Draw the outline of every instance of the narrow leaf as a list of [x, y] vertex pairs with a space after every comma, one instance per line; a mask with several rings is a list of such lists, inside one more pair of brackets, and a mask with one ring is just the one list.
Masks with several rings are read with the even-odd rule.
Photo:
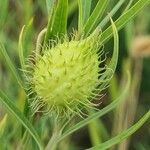
[[21, 30], [19, 37], [19, 45], [18, 43], [19, 47], [18, 45], [19, 49], [19, 55], [20, 63], [23, 70], [24, 62], [24, 56], [23, 51], [24, 53], [23, 44], [23, 37], [25, 26], [26, 25], [24, 25]]
[[105, 10], [109, 0], [99, 0], [96, 6], [88, 20], [84, 27], [84, 31], [87, 36], [88, 34], [98, 22], [101, 18]]
[[58, 36], [60, 37], [65, 34], [66, 34], [67, 28], [67, 23], [68, 7], [68, 0], [58, 0], [57, 7], [55, 11], [53, 8], [53, 11], [52, 16], [51, 16], [48, 24], [47, 31], [45, 39], [46, 44], [50, 39], [56, 37], [54, 36]]
[[51, 6], [50, 12], [48, 18], [47, 32], [46, 32], [44, 41], [44, 45], [48, 43], [48, 42], [51, 38], [51, 36], [52, 28], [55, 17], [56, 9], [55, 11], [56, 5], [56, 3], [53, 3], [55, 4]]
[[9, 57], [3, 44], [0, 43], [0, 50], [2, 55], [6, 62], [6, 63], [8, 66], [13, 76], [19, 84], [22, 88], [23, 87], [20, 77], [13, 64], [11, 60], [10, 61], [10, 57]]
[[6, 126], [7, 117], [7, 113], [0, 122], [0, 139], [2, 137]]
[[131, 127], [124, 131], [120, 133], [120, 134], [113, 138], [99, 145], [92, 148], [87, 149], [90, 150], [99, 150], [97, 149], [101, 150], [105, 150], [113, 146], [114, 145], [119, 143], [126, 139], [140, 128], [150, 117], [150, 111], [148, 111], [138, 122]]
[[63, 139], [69, 135], [80, 129], [88, 124], [95, 119], [96, 119], [106, 114], [114, 109], [118, 104], [124, 100], [125, 100], [126, 96], [127, 96], [130, 84], [130, 77], [128, 73], [128, 79], [124, 88], [121, 93], [119, 97], [107, 106], [106, 107], [91, 115], [82, 121], [81, 121], [66, 131], [65, 132], [62, 136], [58, 138], [57, 142], [61, 141]]
[[4, 0], [0, 0], [0, 13], [1, 11], [0, 16], [0, 32], [3, 28], [3, 26], [6, 20], [6, 19], [8, 12], [7, 13], [8, 9], [8, 3], [9, 5], [8, 0], [2, 1]]
[[105, 73], [100, 77], [100, 80], [106, 80], [106, 82], [105, 82], [99, 86], [100, 89], [104, 89], [106, 86], [107, 88], [107, 86], [112, 78], [113, 74], [114, 75], [117, 65], [118, 60], [119, 48], [119, 39], [117, 30], [115, 25], [112, 19], [110, 17], [111, 21], [112, 27], [113, 32], [112, 30], [114, 37], [114, 42], [113, 55], [109, 64], [107, 68], [106, 69]]
[[68, 13], [68, 17], [72, 15], [74, 13], [78, 6], [78, 1], [76, 0], [72, 0], [69, 2]]
[[19, 37], [18, 47], [19, 49], [19, 56], [21, 67], [23, 70], [25, 63], [25, 58], [24, 54], [26, 51], [26, 47], [25, 49], [26, 43], [25, 41], [26, 37], [27, 33], [28, 33], [33, 22], [33, 18], [32, 18], [27, 25], [24, 25], [21, 30]]
[[40, 150], [44, 150], [43, 149], [42, 143], [37, 133], [32, 125], [22, 113], [23, 112], [19, 112], [21, 111], [14, 105], [13, 100], [10, 100], [0, 89], [0, 100], [4, 105], [22, 124], [24, 126], [34, 139], [38, 145], [40, 149]]
[[47, 12], [48, 10], [48, 15], [51, 15], [53, 9], [54, 3], [56, 0], [46, 0]]
[[85, 0], [78, 0], [79, 12], [79, 17], [78, 21], [79, 19], [78, 24], [78, 31], [82, 32], [84, 24], [85, 24], [88, 19], [90, 15], [91, 5], [92, 0], [87, 0], [89, 1]]
[[[115, 24], [118, 30], [119, 30], [125, 26], [125, 24], [135, 17], [135, 16], [143, 7], [148, 5], [149, 3], [150, 5], [150, 0], [140, 0], [137, 2], [128, 10], [115, 21]], [[101, 42], [104, 43], [113, 35], [112, 31], [112, 27], [111, 26], [107, 28], [102, 34], [101, 38]]]
[[128, 10], [132, 4], [134, 0], [130, 0], [124, 11], [124, 12]]
[[109, 16], [110, 15], [109, 17], [108, 15], [102, 20], [98, 26], [101, 28], [103, 28], [108, 22], [110, 18], [111, 15], [111, 18], [119, 9], [125, 1], [126, 0], [119, 0], [117, 4], [115, 4], [114, 8], [109, 12]]

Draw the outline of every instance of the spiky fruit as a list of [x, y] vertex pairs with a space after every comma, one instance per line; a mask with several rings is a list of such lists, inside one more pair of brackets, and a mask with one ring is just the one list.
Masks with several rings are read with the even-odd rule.
[[93, 98], [94, 91], [97, 87], [99, 83], [99, 67], [100, 61], [99, 57], [98, 48], [99, 44], [97, 44], [97, 36], [93, 36], [86, 39], [78, 41], [72, 39], [70, 42], [64, 41], [63, 43], [59, 43], [51, 48], [49, 47], [45, 51], [43, 55], [38, 57], [38, 59], [36, 60], [32, 76], [32, 89], [36, 94], [36, 100], [32, 104], [34, 110], [37, 110], [44, 106], [49, 109], [48, 110], [52, 112], [62, 113], [68, 114], [68, 112], [80, 112], [83, 107], [92, 107], [91, 99]]

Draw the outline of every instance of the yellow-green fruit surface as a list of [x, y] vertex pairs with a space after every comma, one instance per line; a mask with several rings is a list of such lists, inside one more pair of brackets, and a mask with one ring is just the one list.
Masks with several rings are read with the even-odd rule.
[[33, 78], [33, 84], [34, 88], [33, 88], [39, 98], [46, 102], [47, 104], [51, 106], [52, 105], [65, 106], [66, 104], [73, 103], [74, 105], [78, 105], [79, 101], [84, 102], [84, 100], [87, 100], [90, 96], [92, 91], [96, 88], [98, 81], [98, 75], [99, 67], [98, 54], [91, 49], [96, 47], [90, 43], [91, 42], [85, 44], [81, 40], [80, 42], [76, 41], [72, 41], [70, 42], [65, 42], [62, 44], [58, 44], [54, 47], [46, 51], [43, 56], [39, 57], [37, 61], [34, 69]]

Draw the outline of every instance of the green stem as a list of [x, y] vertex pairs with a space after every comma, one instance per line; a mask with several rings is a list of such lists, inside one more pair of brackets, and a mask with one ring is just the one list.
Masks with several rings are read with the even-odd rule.
[[55, 142], [58, 137], [58, 133], [56, 132], [57, 133], [53, 133], [53, 134], [45, 149], [45, 150], [49, 150], [52, 149], [50, 150], [55, 150], [57, 145], [57, 143]]
[[49, 141], [45, 149], [46, 150], [56, 150], [57, 146], [57, 139], [61, 136], [61, 132], [59, 124], [56, 119], [54, 122], [54, 129], [52, 135], [52, 136]]

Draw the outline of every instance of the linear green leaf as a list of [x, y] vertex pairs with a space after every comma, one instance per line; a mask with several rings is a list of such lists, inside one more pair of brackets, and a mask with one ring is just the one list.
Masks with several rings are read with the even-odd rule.
[[3, 57], [5, 59], [6, 63], [10, 70], [13, 76], [19, 84], [22, 88], [23, 87], [22, 82], [19, 75], [16, 70], [11, 60], [10, 61], [10, 57], [9, 57], [3, 44], [1, 42], [0, 45], [0, 50]]
[[25, 43], [25, 39], [27, 34], [27, 31], [28, 33], [33, 22], [33, 17], [29, 22], [28, 24], [23, 26], [19, 35], [19, 39], [18, 46], [19, 50], [18, 48], [19, 53], [19, 57], [22, 70], [23, 69], [25, 64], [25, 55], [24, 57], [25, 50], [25, 46], [23, 46], [27, 43]]
[[98, 22], [101, 18], [105, 10], [109, 0], [99, 0], [96, 6], [91, 15], [87, 21], [87, 22], [84, 27], [84, 32], [87, 36], [88, 34]]
[[90, 15], [91, 5], [92, 0], [87, 0], [89, 1], [85, 0], [78, 0], [79, 12], [78, 27], [78, 31], [81, 31], [82, 32], [84, 24], [85, 24], [88, 19]]
[[24, 62], [24, 56], [23, 51], [24, 53], [23, 44], [23, 37], [24, 33], [25, 25], [24, 25], [21, 30], [19, 37], [19, 45], [18, 43], [19, 51], [19, 55], [20, 63], [23, 70]]
[[132, 4], [134, 0], [130, 0], [124, 11], [124, 12], [128, 10]]
[[54, 3], [56, 0], [46, 0], [47, 12], [48, 10], [48, 15], [51, 15], [53, 9]]
[[[56, 2], [52, 5], [51, 6], [49, 14], [48, 19], [47, 31], [45, 35], [44, 44], [44, 45], [48, 43], [49, 39], [51, 39], [51, 36], [52, 28], [55, 16], [55, 13], [56, 9], [55, 11], [56, 6]], [[49, 7], [48, 5], [47, 7]]]
[[100, 89], [105, 89], [103, 88], [107, 87], [108, 84], [112, 78], [113, 75], [116, 69], [118, 60], [119, 48], [119, 39], [117, 30], [115, 25], [112, 19], [110, 17], [111, 21], [112, 27], [114, 38], [114, 42], [113, 55], [109, 64], [108, 67], [105, 72], [100, 78], [100, 80], [104, 80], [106, 79], [107, 81], [100, 85], [99, 86]]
[[72, 15], [74, 13], [78, 6], [78, 1], [77, 0], [73, 0], [69, 2], [68, 13], [68, 17]]
[[14, 113], [14, 115], [22, 124], [24, 126], [34, 139], [38, 145], [40, 149], [40, 150], [44, 150], [43, 149], [42, 143], [37, 133], [32, 125], [22, 113], [23, 112], [19, 112], [21, 111], [14, 105], [13, 100], [10, 100], [0, 89], [0, 100], [13, 115]]
[[91, 115], [82, 121], [81, 121], [66, 131], [65, 132], [62, 136], [57, 139], [57, 142], [61, 141], [63, 139], [69, 135], [80, 129], [88, 124], [95, 119], [99, 118], [100, 117], [113, 110], [121, 101], [125, 100], [126, 97], [128, 93], [130, 84], [130, 77], [128, 73], [128, 79], [124, 88], [121, 93], [119, 97], [107, 106], [106, 107]]
[[66, 34], [67, 28], [67, 23], [68, 7], [68, 0], [58, 0], [57, 7], [55, 11], [53, 8], [53, 11], [52, 16], [51, 16], [48, 24], [47, 31], [45, 38], [45, 42], [47, 43], [52, 37], [55, 38], [55, 36], [59, 36], [60, 37], [65, 34]]
[[148, 111], [138, 122], [131, 127], [124, 131], [120, 133], [120, 134], [113, 138], [99, 145], [92, 148], [87, 149], [89, 150], [105, 150], [113, 146], [114, 145], [119, 143], [126, 139], [140, 128], [150, 117], [150, 111]]
[[1, 12], [0, 17], [0, 31], [1, 31], [6, 20], [6, 19], [8, 12], [7, 13], [8, 9], [8, 3], [9, 5], [8, 0], [2, 1], [4, 0], [0, 0], [0, 8]]
[[[125, 1], [126, 0], [119, 0], [117, 4], [116, 3], [114, 7], [109, 13], [109, 15], [112, 17], [119, 9]], [[108, 22], [110, 18], [108, 15], [99, 23], [101, 24], [97, 25], [101, 28], [103, 28]]]
[[3, 135], [4, 131], [7, 124], [6, 125], [7, 120], [7, 116], [8, 116], [6, 113], [5, 115], [1, 121], [0, 122], [0, 139]]
[[[119, 30], [125, 26], [125, 24], [135, 17], [135, 16], [141, 9], [149, 4], [150, 4], [150, 0], [140, 0], [137, 2], [128, 10], [115, 21], [115, 24], [118, 30]], [[107, 28], [102, 34], [101, 38], [101, 42], [104, 43], [113, 35], [112, 31], [112, 27], [111, 26]]]

